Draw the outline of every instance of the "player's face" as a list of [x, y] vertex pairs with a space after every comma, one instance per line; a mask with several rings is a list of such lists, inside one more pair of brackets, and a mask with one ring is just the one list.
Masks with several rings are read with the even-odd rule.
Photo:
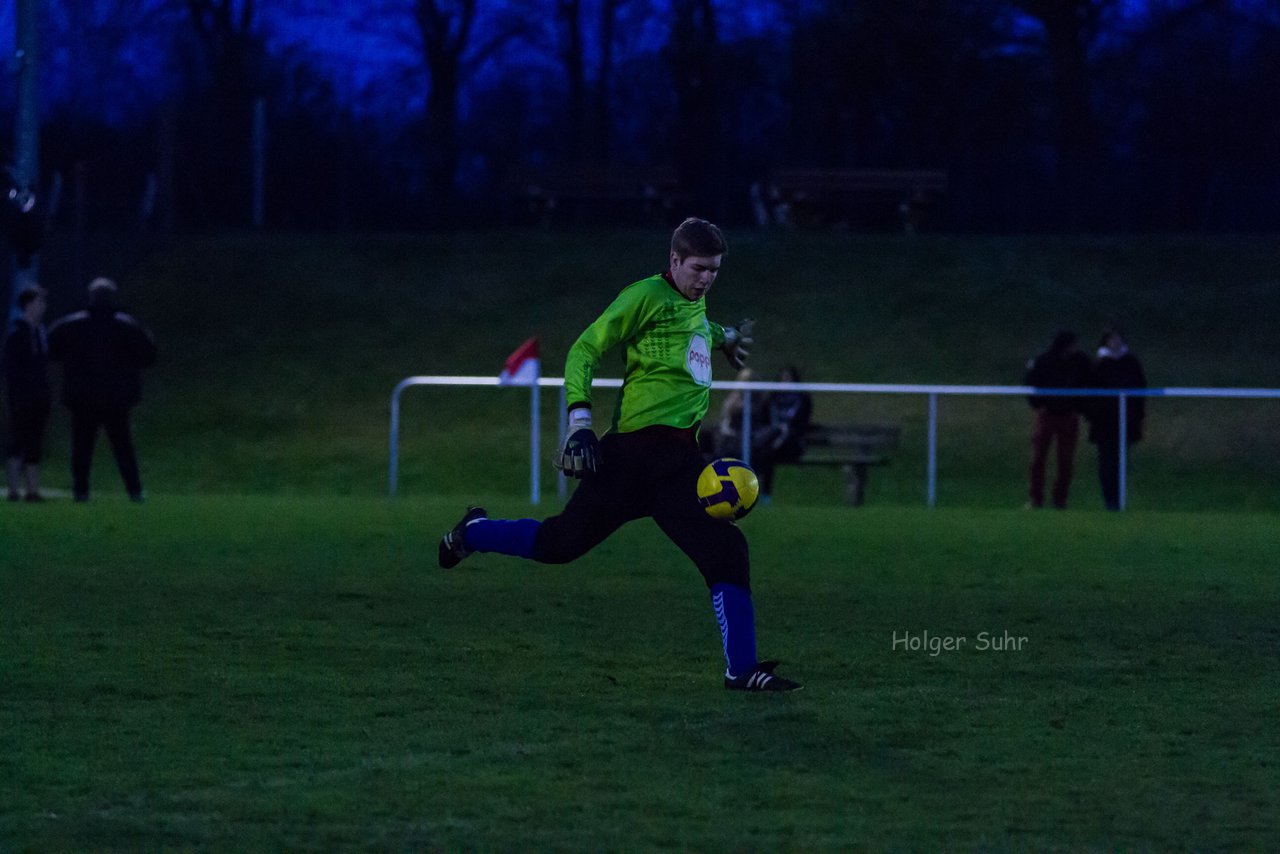
[[670, 275], [678, 291], [689, 300], [694, 301], [705, 296], [714, 282], [720, 267], [722, 256], [689, 256], [681, 259], [673, 252], [671, 258]]

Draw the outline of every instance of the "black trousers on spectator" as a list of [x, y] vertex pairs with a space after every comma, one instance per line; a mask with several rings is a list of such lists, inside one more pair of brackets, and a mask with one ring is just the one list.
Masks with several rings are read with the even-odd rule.
[[128, 408], [102, 410], [77, 408], [72, 410], [72, 462], [73, 490], [76, 498], [87, 498], [89, 494], [89, 479], [97, 433], [100, 427], [104, 429], [110, 443], [124, 484], [129, 495], [135, 498], [141, 496], [142, 490], [135, 448], [132, 439]]
[[1108, 510], [1120, 510], [1119, 481], [1119, 457], [1120, 447], [1118, 439], [1104, 438], [1097, 440], [1098, 461], [1100, 485], [1105, 505]]
[[50, 405], [47, 399], [42, 401], [10, 403], [10, 433], [6, 455], [8, 459], [19, 459], [23, 463], [29, 465], [39, 464], [43, 458], [43, 440], [50, 412]]

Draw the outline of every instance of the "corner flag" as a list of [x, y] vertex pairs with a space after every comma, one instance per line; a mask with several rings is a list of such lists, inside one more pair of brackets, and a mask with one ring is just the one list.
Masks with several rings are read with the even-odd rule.
[[540, 376], [539, 339], [535, 336], [530, 338], [523, 343], [508, 357], [499, 376], [499, 383], [503, 385], [534, 385]]

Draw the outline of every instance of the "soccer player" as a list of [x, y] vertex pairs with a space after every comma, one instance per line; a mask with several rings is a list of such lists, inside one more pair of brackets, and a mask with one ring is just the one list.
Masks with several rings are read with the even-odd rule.
[[[628, 521], [648, 517], [696, 564], [709, 588], [726, 658], [725, 688], [746, 691], [792, 691], [802, 686], [773, 672], [778, 662], [757, 660], [747, 541], [736, 524], [711, 518], [698, 503], [695, 483], [706, 462], [697, 446], [697, 431], [709, 405], [712, 350], [722, 349], [735, 369], [743, 366], [751, 343], [749, 320], [728, 328], [707, 320], [704, 300], [717, 276], [728, 246], [719, 228], [703, 219], [689, 218], [676, 228], [672, 238], [667, 271], [628, 285], [598, 319], [585, 330], [568, 352], [565, 376], [570, 432], [556, 462], [566, 475], [582, 481], [561, 513], [545, 520], [490, 520], [485, 509], [473, 506], [439, 543], [439, 565], [449, 569], [474, 552], [508, 554], [551, 564], [575, 561]], [[626, 374], [610, 431], [597, 440], [592, 419], [592, 377], [604, 354], [620, 346], [625, 350]]]

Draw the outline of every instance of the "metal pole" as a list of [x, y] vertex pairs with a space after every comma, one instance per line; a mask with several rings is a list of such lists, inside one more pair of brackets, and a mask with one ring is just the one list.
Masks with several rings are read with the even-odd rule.
[[750, 389], [744, 389], [742, 399], [742, 416], [741, 459], [749, 465], [751, 461], [751, 393]]
[[535, 376], [531, 383], [531, 504], [536, 505], [540, 503], [540, 387], [538, 381], [539, 377]]
[[[39, 96], [38, 73], [38, 0], [17, 0], [16, 13], [16, 50], [14, 58], [17, 67], [18, 93], [17, 113], [15, 121], [13, 178], [19, 192], [35, 192], [38, 185], [39, 167]], [[18, 294], [24, 285], [37, 278], [37, 263], [34, 257], [29, 266], [21, 270], [15, 263], [11, 278], [10, 308], [15, 308]], [[39, 210], [33, 210], [31, 216], [39, 215]]]
[[936, 480], [937, 470], [937, 393], [929, 393], [928, 398], [927, 474], [927, 506], [931, 508], [936, 506], [937, 498]]
[[[559, 386], [559, 399], [558, 420], [559, 428], [557, 449], [562, 448], [567, 438], [567, 394], [565, 386], [562, 382]], [[557, 493], [559, 498], [563, 500], [567, 494], [567, 479], [562, 470], [557, 471]]]
[[266, 121], [265, 98], [259, 97], [254, 101], [252, 140], [253, 171], [252, 176], [253, 187], [252, 212], [252, 224], [255, 229], [262, 229], [265, 217], [265, 176], [266, 154]]
[[395, 387], [391, 399], [390, 432], [389, 497], [394, 499], [397, 494], [398, 462], [398, 437], [400, 417], [400, 394], [406, 383], [402, 382]]
[[1118, 474], [1118, 489], [1119, 509], [1124, 511], [1127, 501], [1127, 426], [1127, 396], [1122, 393], [1118, 395], [1119, 429]]

